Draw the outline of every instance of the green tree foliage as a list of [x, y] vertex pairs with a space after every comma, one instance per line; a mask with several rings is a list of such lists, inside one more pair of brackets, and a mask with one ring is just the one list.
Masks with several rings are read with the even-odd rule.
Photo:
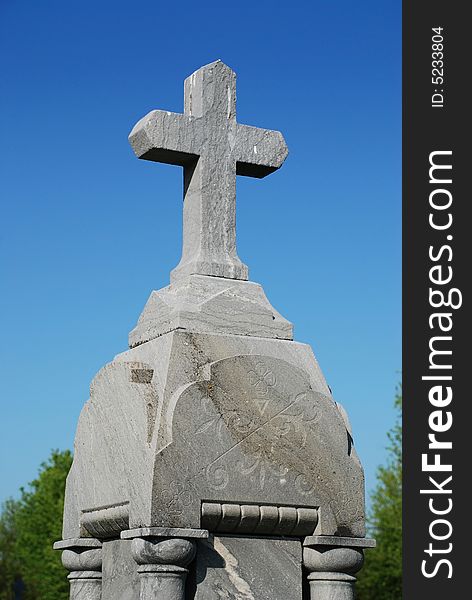
[[37, 478], [29, 484], [28, 489], [22, 489], [19, 501], [8, 500], [4, 505], [0, 519], [0, 600], [13, 600], [15, 596], [15, 582], [21, 581], [24, 585], [24, 592], [22, 596], [25, 600], [67, 600], [69, 591], [66, 573], [61, 564], [60, 553], [52, 549], [53, 542], [61, 539], [62, 521], [65, 482], [72, 460], [71, 452], [67, 450], [63, 452], [53, 451], [48, 461], [42, 464]]
[[377, 474], [377, 484], [371, 496], [371, 508], [368, 515], [368, 533], [377, 540], [377, 548], [365, 552], [366, 557], [365, 564], [359, 575], [357, 587], [357, 594], [358, 600], [400, 600], [402, 596], [402, 434], [401, 417], [402, 397], [400, 389], [396, 396], [395, 405], [398, 412], [395, 425], [388, 434], [389, 442], [388, 450], [389, 456], [386, 466], [379, 467]]
[[15, 532], [15, 515], [17, 514], [19, 503], [9, 498], [3, 505], [0, 520], [0, 600], [10, 600], [12, 597], [14, 581], [18, 578], [20, 571], [20, 567], [15, 546], [16, 539]]

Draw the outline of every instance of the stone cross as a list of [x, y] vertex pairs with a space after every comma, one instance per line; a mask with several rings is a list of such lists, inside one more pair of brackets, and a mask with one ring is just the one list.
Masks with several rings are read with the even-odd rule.
[[236, 123], [236, 75], [228, 66], [219, 60], [199, 69], [184, 81], [184, 114], [154, 110], [141, 119], [132, 130], [129, 139], [135, 153], [140, 158], [184, 167], [183, 251], [180, 263], [171, 273], [171, 280], [175, 281], [190, 274], [197, 274], [246, 280], [249, 272], [236, 253], [236, 174], [261, 178], [280, 168], [288, 153], [282, 133]]

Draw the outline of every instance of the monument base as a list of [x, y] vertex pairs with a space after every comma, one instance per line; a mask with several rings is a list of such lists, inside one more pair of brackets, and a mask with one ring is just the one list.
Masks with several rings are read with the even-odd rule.
[[[229, 536], [212, 536], [207, 540], [198, 540], [196, 558], [190, 567], [186, 583], [185, 598], [192, 600], [219, 600], [223, 599], [260, 600], [302, 600], [302, 545], [300, 539]], [[131, 552], [131, 540], [114, 540], [103, 543], [103, 577], [102, 600], [135, 600], [140, 597], [140, 577], [138, 571], [139, 567], [133, 558]]]

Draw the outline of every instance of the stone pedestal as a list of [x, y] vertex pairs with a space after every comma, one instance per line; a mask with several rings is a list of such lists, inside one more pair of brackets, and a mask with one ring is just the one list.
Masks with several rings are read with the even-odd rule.
[[376, 546], [374, 540], [363, 538], [347, 538], [332, 536], [309, 536], [304, 540], [303, 562], [308, 574], [311, 600], [354, 600], [355, 596], [354, 589], [356, 579], [353, 575], [361, 569], [364, 561], [363, 549]]
[[62, 564], [70, 573], [68, 577], [70, 584], [70, 600], [101, 600], [102, 582], [102, 555], [101, 542], [95, 539], [89, 538], [78, 538], [80, 539], [64, 540], [53, 545], [55, 549], [62, 550]]

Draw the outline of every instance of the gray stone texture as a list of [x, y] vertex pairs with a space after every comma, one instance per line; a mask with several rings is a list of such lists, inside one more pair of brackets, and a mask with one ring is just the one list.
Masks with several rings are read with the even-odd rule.
[[101, 574], [99, 575], [95, 572], [73, 572], [68, 577], [70, 588], [70, 600], [102, 600], [101, 590], [102, 582]]
[[102, 600], [136, 600], [139, 598], [140, 586], [139, 578], [137, 570], [138, 566], [131, 554], [131, 540], [112, 540], [103, 543], [103, 573]]
[[196, 563], [194, 567], [194, 588], [190, 586], [188, 597], [197, 600], [302, 600], [302, 557], [300, 541], [295, 539], [222, 536], [212, 536], [209, 540], [198, 543]]

